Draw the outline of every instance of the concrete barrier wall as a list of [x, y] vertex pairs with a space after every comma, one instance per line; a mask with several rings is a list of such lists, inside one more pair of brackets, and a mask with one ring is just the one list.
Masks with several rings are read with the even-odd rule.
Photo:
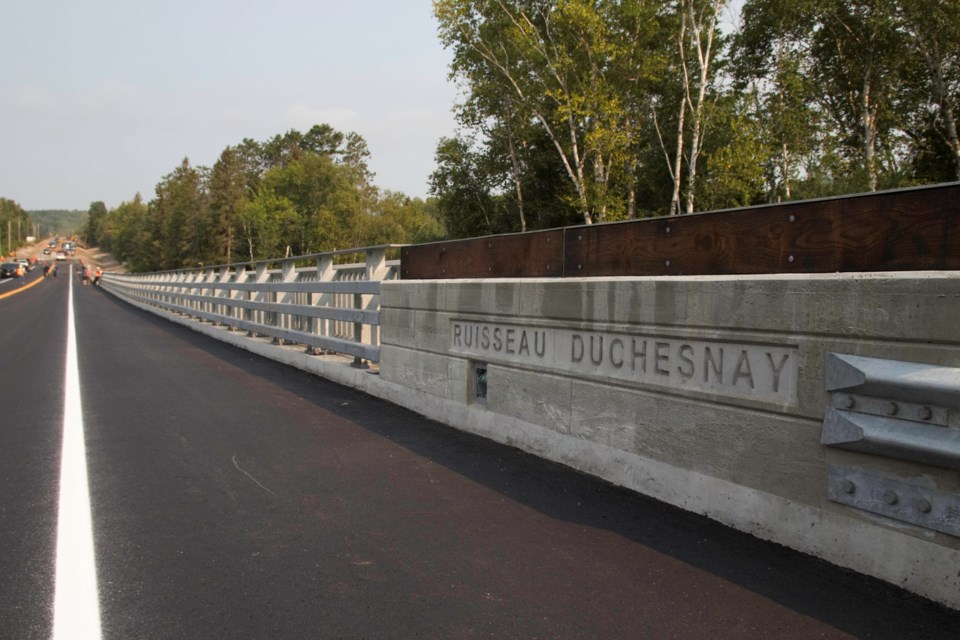
[[[423, 281], [384, 282], [381, 289], [381, 379], [366, 389], [448, 424], [501, 441], [746, 531], [898, 585], [960, 609], [960, 516], [954, 501], [960, 493], [958, 470], [894, 456], [863, 453], [821, 444], [825, 412], [842, 401], [825, 390], [824, 367], [830, 353], [960, 368], [960, 274], [953, 271], [792, 276]], [[928, 490], [947, 506], [935, 506], [939, 529], [828, 500], [828, 484], [838, 473]], [[936, 408], [943, 426], [918, 425], [960, 443], [958, 408]]]

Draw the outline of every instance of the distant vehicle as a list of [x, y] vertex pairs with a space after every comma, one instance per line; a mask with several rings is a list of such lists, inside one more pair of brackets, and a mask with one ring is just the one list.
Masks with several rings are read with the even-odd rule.
[[66, 254], [62, 251], [58, 251], [56, 255], [56, 260], [59, 261], [63, 261], [67, 259]]
[[7, 262], [0, 265], [0, 278], [9, 278], [16, 277], [18, 268], [20, 264], [16, 262]]
[[25, 258], [17, 259], [16, 262], [24, 266], [25, 271], [28, 272], [32, 270], [33, 266], [29, 260]]
[[57, 246], [57, 242], [56, 240], [52, 240], [48, 242], [48, 247], [53, 248], [54, 248]]
[[45, 255], [49, 255], [51, 254], [51, 250], [50, 248], [46, 248], [43, 250], [43, 254]]

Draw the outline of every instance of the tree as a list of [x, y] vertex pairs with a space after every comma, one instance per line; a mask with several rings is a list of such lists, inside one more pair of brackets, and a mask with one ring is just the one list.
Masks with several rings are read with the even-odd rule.
[[766, 198], [765, 191], [767, 160], [774, 153], [764, 141], [763, 125], [743, 103], [750, 101], [750, 96], [739, 98], [733, 95], [728, 95], [710, 106], [706, 119], [710, 124], [713, 134], [702, 150], [705, 167], [700, 173], [697, 198], [702, 209], [709, 210], [743, 207], [764, 202]]
[[362, 222], [361, 239], [358, 246], [372, 246], [385, 244], [410, 243], [420, 243], [436, 241], [446, 237], [445, 230], [434, 208], [421, 199], [408, 197], [402, 193], [388, 191], [381, 196], [372, 215], [365, 217]]
[[293, 205], [287, 198], [278, 195], [268, 188], [257, 193], [252, 200], [242, 204], [237, 213], [237, 220], [240, 242], [244, 245], [246, 256], [250, 261], [272, 258], [284, 255], [285, 249], [281, 230], [294, 226], [298, 216], [297, 212]]
[[[703, 145], [704, 129], [704, 113], [714, 60], [717, 20], [726, 0], [680, 0], [679, 7], [682, 25], [679, 48], [683, 79], [684, 97], [683, 102], [691, 117], [689, 149], [687, 156], [687, 181], [686, 212], [691, 214], [694, 210], [698, 162]], [[693, 56], [693, 69], [688, 59], [687, 49]], [[683, 136], [678, 136], [678, 154], [682, 144]], [[679, 171], [674, 178], [679, 179]]]
[[286, 218], [280, 232], [282, 240], [294, 255], [303, 255], [316, 252], [354, 246], [357, 238], [357, 220], [364, 212], [364, 194], [362, 188], [355, 182], [356, 174], [349, 168], [334, 162], [330, 156], [305, 153], [298, 160], [292, 161], [284, 167], [277, 167], [264, 174], [263, 188], [289, 201], [296, 212], [296, 218]]
[[500, 233], [504, 231], [494, 213], [497, 208], [495, 198], [491, 195], [487, 172], [483, 166], [483, 156], [472, 149], [471, 141], [462, 137], [443, 138], [438, 145], [435, 158], [437, 167], [430, 177], [430, 193], [435, 196], [439, 213], [451, 237], [459, 238]]
[[131, 201], [121, 203], [117, 208], [107, 213], [102, 226], [103, 231], [99, 247], [110, 252], [131, 271], [146, 271], [160, 268], [156, 252], [151, 250], [151, 229], [149, 225], [149, 209], [138, 192]]
[[102, 227], [107, 214], [107, 210], [105, 205], [101, 200], [90, 204], [87, 215], [87, 221], [84, 230], [84, 234], [85, 240], [88, 245], [101, 245], [103, 232]]
[[211, 231], [213, 235], [213, 249], [216, 262], [232, 263], [235, 249], [237, 220], [240, 210], [250, 201], [260, 182], [256, 166], [248, 155], [244, 155], [238, 148], [228, 147], [221, 154], [210, 173], [207, 187], [211, 217]]
[[151, 211], [155, 219], [157, 237], [158, 261], [162, 268], [195, 267], [207, 261], [212, 254], [211, 247], [209, 209], [204, 182], [205, 178], [203, 170], [190, 166], [189, 160], [185, 158], [179, 167], [163, 178], [156, 188], [156, 198], [151, 204]]

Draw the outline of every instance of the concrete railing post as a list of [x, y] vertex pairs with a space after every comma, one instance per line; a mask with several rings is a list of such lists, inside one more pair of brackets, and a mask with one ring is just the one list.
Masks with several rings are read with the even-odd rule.
[[[365, 279], [369, 281], [382, 281], [388, 276], [389, 268], [386, 263], [386, 251], [383, 247], [367, 250], [366, 258]], [[373, 345], [379, 345], [379, 325], [363, 325], [364, 334], [363, 341]], [[380, 302], [379, 295], [363, 295], [360, 307], [365, 310], [374, 311], [379, 310]]]
[[[268, 280], [269, 276], [267, 269], [267, 262], [256, 263], [256, 270], [254, 280], [254, 284], [263, 284]], [[248, 299], [260, 302], [266, 301], [268, 295], [266, 291], [258, 290], [248, 292]], [[263, 319], [264, 312], [257, 310], [248, 310], [248, 320], [257, 324], [263, 324]], [[254, 331], [249, 331], [248, 335], [252, 337], [256, 335]]]
[[[285, 284], [294, 282], [299, 275], [295, 267], [295, 261], [292, 259], [286, 259], [281, 264], [281, 277], [280, 282]], [[291, 329], [293, 319], [292, 315], [286, 314], [274, 313], [275, 327], [282, 329]], [[286, 304], [293, 304], [295, 297], [295, 292], [281, 292], [274, 295], [274, 301]], [[273, 342], [276, 344], [284, 344], [283, 338], [274, 338]]]
[[[316, 276], [317, 282], [328, 282], [332, 281], [334, 276], [333, 261], [333, 257], [328, 254], [324, 254], [317, 257]], [[331, 335], [331, 321], [325, 318], [311, 318], [311, 333], [322, 336], [327, 336]], [[310, 302], [311, 306], [332, 307], [332, 294], [328, 293], [321, 293], [319, 294], [310, 294]], [[314, 348], [308, 348], [308, 352], [316, 355], [322, 351]]]

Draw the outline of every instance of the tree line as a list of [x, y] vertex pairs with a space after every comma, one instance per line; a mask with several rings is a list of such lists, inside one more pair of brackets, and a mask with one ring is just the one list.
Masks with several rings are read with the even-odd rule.
[[224, 149], [212, 167], [194, 166], [186, 159], [156, 185], [154, 198], [146, 202], [140, 194], [109, 211], [102, 201], [91, 203], [84, 231], [86, 242], [110, 252], [131, 271], [152, 271], [304, 255], [332, 250], [392, 243], [426, 242], [444, 237], [444, 228], [431, 206], [423, 200], [375, 188], [367, 163], [369, 152], [365, 140], [356, 133], [343, 133], [323, 123], [304, 133], [292, 130], [262, 142], [249, 139]]
[[463, 97], [456, 107], [458, 133], [439, 142], [430, 188], [450, 235], [467, 236], [727, 208], [960, 179], [960, 150], [956, 120], [960, 105], [960, 13], [952, 0], [745, 0], [735, 28], [721, 28], [728, 0], [434, 0], [441, 41], [452, 53], [451, 77], [459, 83]]
[[26, 212], [34, 222], [40, 232], [36, 235], [40, 238], [50, 236], [72, 236], [82, 229], [87, 219], [87, 212], [82, 210], [30, 210]]

